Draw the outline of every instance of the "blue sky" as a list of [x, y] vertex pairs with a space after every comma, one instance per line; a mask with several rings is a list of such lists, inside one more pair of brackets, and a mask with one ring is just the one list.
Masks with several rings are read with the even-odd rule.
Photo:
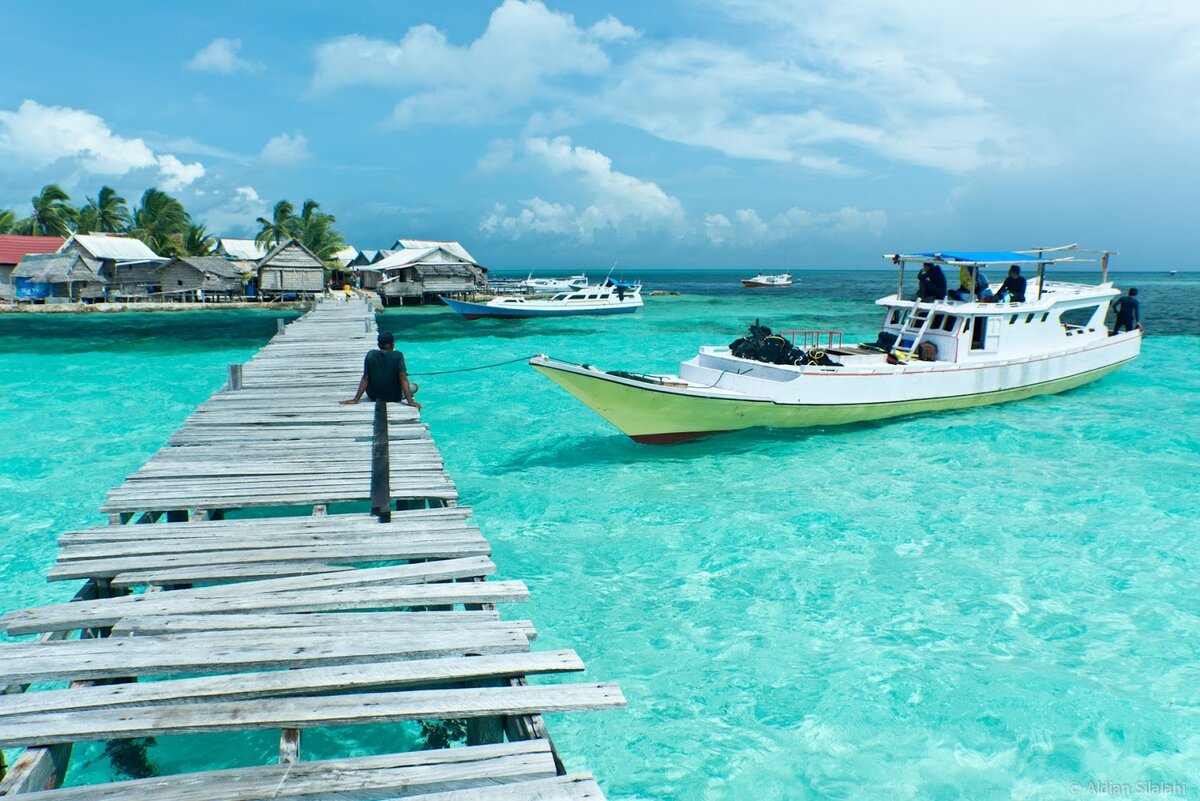
[[46, 182], [61, 182], [78, 202], [107, 182], [132, 201], [150, 184], [172, 191], [212, 231], [234, 236], [254, 233], [253, 220], [279, 198], [317, 198], [359, 248], [388, 247], [396, 237], [460, 239], [482, 263], [499, 268], [703, 267], [876, 268], [884, 251], [965, 248], [1010, 248], [1071, 242], [1122, 251], [1117, 266], [1167, 269], [1197, 266], [1196, 198], [1200, 167], [1200, 7], [1194, 0], [1133, 4], [1112, 0], [1003, 2], [836, 0], [673, 2], [314, 2], [117, 2], [62, 2], [51, 12], [6, 15], [7, 40], [0, 59], [0, 206], [26, 211], [29, 198]]

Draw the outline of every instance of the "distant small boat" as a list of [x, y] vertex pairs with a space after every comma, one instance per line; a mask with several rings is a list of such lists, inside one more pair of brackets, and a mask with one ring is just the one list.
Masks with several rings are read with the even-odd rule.
[[1167, 273], [1172, 276], [1176, 276], [1180, 273], [1179, 272], [1178, 270], [1171, 270]]
[[754, 277], [747, 279], [742, 279], [743, 286], [748, 287], [787, 287], [792, 286], [792, 277], [789, 273], [775, 274], [768, 274], [760, 273]]
[[640, 283], [629, 283], [610, 279], [603, 284], [557, 294], [549, 298], [533, 298], [506, 296], [493, 298], [486, 303], [474, 303], [442, 297], [444, 303], [468, 319], [554, 317], [585, 315], [602, 315], [634, 312], [643, 305]]

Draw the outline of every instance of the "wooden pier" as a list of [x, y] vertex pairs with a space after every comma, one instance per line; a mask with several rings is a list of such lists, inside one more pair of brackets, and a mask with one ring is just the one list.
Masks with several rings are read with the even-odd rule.
[[[4, 773], [0, 794], [58, 801], [247, 801], [296, 798], [419, 799], [446, 801], [604, 798], [591, 775], [567, 773], [542, 720], [542, 714], [620, 708], [625, 699], [611, 683], [528, 684], [528, 676], [582, 671], [584, 665], [574, 650], [530, 651], [536, 632], [528, 620], [502, 618], [497, 606], [529, 600], [522, 581], [495, 581], [489, 545], [472, 522], [416, 409], [389, 403], [385, 420], [375, 420], [375, 404], [337, 405], [353, 391], [376, 335], [372, 310], [364, 301], [325, 300], [279, 333], [245, 365], [231, 366], [228, 385], [200, 406], [157, 454], [110, 493], [103, 507], [111, 524], [62, 534], [52, 581], [84, 581], [71, 602], [8, 612], [0, 621], [8, 634], [38, 636], [0, 647], [0, 748], [24, 748]], [[280, 731], [278, 763], [60, 789], [73, 743], [250, 730]], [[440, 720], [466, 721], [467, 746], [308, 762], [301, 760], [301, 732], [307, 728]], [[376, 493], [387, 491], [386, 513], [374, 517], [362, 510], [372, 499], [372, 468], [385, 440], [387, 472], [375, 476]]]

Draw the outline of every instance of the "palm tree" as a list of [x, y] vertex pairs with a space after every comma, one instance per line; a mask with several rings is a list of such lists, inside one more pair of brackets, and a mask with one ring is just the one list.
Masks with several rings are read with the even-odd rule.
[[206, 256], [211, 254], [215, 245], [215, 240], [207, 231], [205, 226], [193, 223], [188, 226], [183, 242], [183, 253], [192, 256]]
[[181, 203], [176, 199], [156, 188], [149, 188], [142, 196], [139, 207], [134, 212], [130, 231], [158, 254], [164, 256], [178, 255], [189, 226], [190, 218]]
[[330, 262], [335, 253], [343, 248], [345, 244], [341, 234], [332, 227], [336, 220], [333, 215], [318, 211], [320, 206], [317, 201], [309, 199], [304, 202], [300, 218], [301, 228], [299, 237], [302, 244], [311, 252], [323, 261]]
[[34, 235], [68, 237], [77, 215], [77, 210], [69, 204], [70, 197], [58, 184], [50, 184], [43, 187], [40, 193], [32, 199], [33, 214], [17, 224], [24, 232]]
[[301, 220], [296, 217], [293, 204], [286, 200], [282, 200], [275, 204], [271, 220], [259, 216], [256, 221], [262, 228], [255, 241], [258, 246], [265, 248], [276, 246], [288, 239], [298, 237], [301, 231]]
[[2, 209], [0, 212], [0, 234], [7, 234], [14, 233], [19, 222], [14, 211], [7, 209]]
[[99, 230], [98, 214], [96, 208], [90, 203], [80, 207], [76, 212], [75, 233], [88, 234]]
[[130, 225], [130, 216], [126, 199], [117, 194], [116, 190], [106, 185], [101, 187], [97, 199], [88, 198], [87, 208], [93, 210], [95, 217], [95, 226], [93, 230], [104, 232], [115, 232], [123, 230]]

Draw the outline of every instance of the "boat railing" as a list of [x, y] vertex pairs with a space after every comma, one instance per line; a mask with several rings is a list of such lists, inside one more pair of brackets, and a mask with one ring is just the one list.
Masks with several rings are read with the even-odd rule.
[[[824, 347], [829, 348], [840, 347], [842, 343], [843, 331], [820, 329], [815, 330], [793, 330], [781, 331], [780, 335], [790, 335], [792, 345], [807, 349], [813, 347]], [[796, 338], [800, 337], [799, 343]]]

